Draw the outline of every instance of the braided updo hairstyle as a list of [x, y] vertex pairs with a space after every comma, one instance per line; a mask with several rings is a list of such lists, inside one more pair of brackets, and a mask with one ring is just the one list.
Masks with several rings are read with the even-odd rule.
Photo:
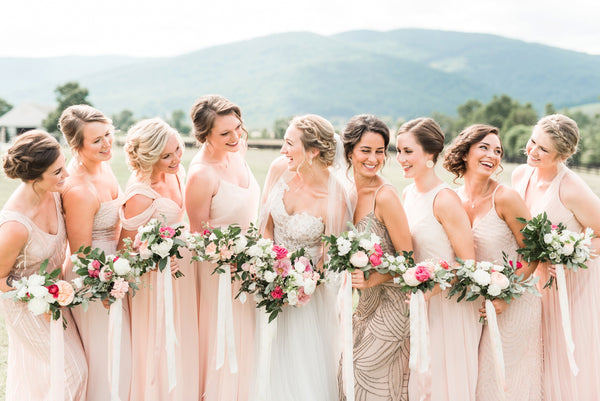
[[335, 134], [334, 128], [330, 122], [324, 118], [320, 116], [312, 114], [308, 114], [303, 116], [299, 116], [292, 119], [290, 125], [302, 131], [301, 141], [305, 150], [313, 149], [317, 149], [319, 153], [316, 158], [327, 167], [332, 165], [334, 160], [336, 151]]
[[442, 151], [444, 147], [444, 141], [445, 137], [439, 124], [431, 118], [421, 117], [408, 121], [399, 128], [397, 136], [408, 133], [413, 133], [417, 141], [426, 153], [433, 155], [433, 162], [436, 163], [439, 155]]
[[175, 136], [180, 144], [180, 148], [184, 151], [184, 143], [179, 133], [160, 118], [153, 118], [140, 121], [131, 127], [128, 131], [124, 148], [130, 170], [135, 173], [138, 178], [145, 182], [149, 181], [155, 163], [159, 161], [161, 155], [170, 137]]
[[536, 127], [539, 127], [551, 137], [557, 152], [560, 156], [566, 159], [573, 155], [577, 150], [577, 146], [580, 136], [577, 124], [573, 119], [561, 114], [552, 114], [544, 117], [537, 122]]
[[[192, 107], [190, 115], [193, 125], [193, 133], [198, 142], [204, 143], [207, 137], [210, 133], [214, 125], [214, 122], [217, 116], [223, 116], [233, 114], [242, 122], [241, 109], [236, 105], [224, 97], [219, 95], [207, 95], [198, 98]], [[242, 124], [243, 132], [248, 133]]]
[[2, 158], [3, 168], [7, 177], [13, 179], [20, 179], [24, 182], [34, 181], [40, 178], [43, 174], [60, 156], [62, 151], [60, 145], [56, 139], [46, 132], [41, 130], [32, 130], [18, 136], [13, 144]]

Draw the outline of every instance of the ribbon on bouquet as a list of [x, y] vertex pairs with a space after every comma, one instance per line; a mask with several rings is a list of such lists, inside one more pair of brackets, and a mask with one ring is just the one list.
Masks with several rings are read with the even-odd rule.
[[346, 270], [343, 273], [342, 283], [338, 297], [338, 301], [341, 305], [341, 315], [342, 337], [343, 348], [342, 367], [342, 375], [345, 395], [347, 401], [354, 401], [355, 396], [354, 389], [353, 358], [352, 314], [353, 305], [352, 286], [352, 277], [350, 272]]
[[567, 351], [567, 356], [572, 374], [577, 377], [579, 370], [574, 357], [574, 349], [575, 347], [572, 335], [570, 313], [568, 301], [568, 296], [564, 268], [562, 264], [555, 264], [556, 274], [556, 279], [557, 283], [559, 304], [561, 315], [563, 332]]
[[275, 319], [269, 323], [269, 315], [265, 310], [260, 310], [258, 314], [259, 340], [258, 351], [258, 365], [256, 378], [259, 378], [257, 386], [257, 396], [254, 400], [265, 400], [270, 399], [268, 392], [269, 378], [270, 378], [272, 347], [273, 342], [277, 335], [278, 320]]
[[111, 401], [120, 401], [119, 392], [120, 357], [122, 328], [122, 299], [118, 299], [110, 305], [109, 314], [109, 327], [108, 334], [109, 352], [110, 354], [109, 361], [111, 361], [108, 375], [111, 379], [111, 389], [110, 391]]
[[495, 369], [499, 384], [501, 382], [502, 391], [500, 394], [501, 399], [505, 400], [506, 381], [505, 378], [505, 368], [502, 345], [501, 336], [499, 330], [495, 308], [492, 302], [486, 298], [485, 303], [486, 319], [487, 319], [490, 336], [491, 344], [494, 351]]
[[51, 361], [50, 384], [51, 401], [64, 401], [65, 385], [64, 362], [64, 334], [62, 312], [57, 320], [51, 319], [50, 324], [50, 357]]
[[224, 365], [225, 355], [225, 344], [227, 347], [227, 351], [229, 358], [230, 373], [237, 373], [238, 369], [234, 336], [232, 303], [231, 267], [228, 263], [220, 267], [224, 268], [224, 273], [219, 274], [218, 300], [217, 321], [217, 344], [216, 369], [219, 370]]
[[[166, 266], [162, 272], [158, 272], [160, 278], [162, 274], [164, 294], [163, 292], [165, 330], [166, 338], [165, 348], [167, 357], [167, 367], [168, 373], [169, 393], [176, 386], [177, 382], [176, 373], [175, 346], [178, 342], [174, 325], [173, 294], [171, 264], [170, 258], [167, 258], [167, 262]], [[160, 306], [160, 291], [157, 291], [157, 301]]]
[[416, 293], [412, 294], [409, 305], [410, 317], [410, 349], [409, 366], [411, 370], [421, 373], [427, 373], [430, 366], [429, 343], [429, 335], [428, 318], [426, 309], [426, 305], [423, 292], [419, 289]]

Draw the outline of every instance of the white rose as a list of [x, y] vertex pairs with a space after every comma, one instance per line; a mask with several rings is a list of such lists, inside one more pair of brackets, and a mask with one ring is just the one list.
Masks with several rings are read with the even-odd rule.
[[277, 273], [276, 273], [272, 271], [265, 271], [264, 274], [264, 278], [268, 283], [272, 283], [275, 279], [277, 277]]
[[258, 246], [258, 244], [256, 244], [251, 246], [246, 250], [246, 254], [247, 254], [251, 257], [258, 257], [262, 254], [262, 250], [261, 247]]
[[43, 286], [45, 282], [45, 278], [44, 277], [37, 274], [34, 274], [28, 277], [27, 284], [30, 286]]
[[464, 268], [468, 269], [472, 271], [474, 271], [473, 270], [475, 266], [475, 261], [471, 259], [467, 259], [469, 260], [465, 260], [463, 266], [464, 264]]
[[345, 239], [345, 238], [339, 237], [336, 242], [338, 249], [338, 255], [342, 256], [347, 254], [351, 249], [351, 242]]
[[359, 242], [359, 246], [368, 251], [372, 250], [373, 248], [373, 244], [371, 240], [363, 238]]
[[502, 272], [504, 269], [505, 268], [504, 265], [493, 265], [492, 269], [498, 272]]
[[233, 248], [233, 252], [237, 254], [242, 253], [245, 249], [248, 243], [246, 237], [242, 234], [235, 243]]
[[210, 241], [214, 241], [217, 240], [217, 236], [213, 233], [211, 233], [208, 238]]
[[361, 251], [356, 251], [350, 258], [350, 263], [354, 266], [358, 268], [362, 268], [366, 266], [369, 262], [369, 259], [365, 252]]
[[49, 311], [49, 305], [46, 301], [45, 297], [35, 297], [31, 299], [30, 299], [27, 304], [29, 310], [35, 315], [39, 315], [45, 313]]
[[154, 243], [151, 247], [152, 252], [159, 255], [162, 258], [169, 256], [169, 253], [173, 244], [173, 240], [170, 238], [164, 238], [162, 242], [158, 244]]
[[372, 244], [379, 243], [380, 243], [381, 239], [379, 236], [374, 233], [371, 233], [371, 235], [370, 239], [372, 243]]
[[315, 281], [311, 279], [306, 279], [304, 283], [304, 293], [309, 296], [313, 294], [316, 288], [316, 281]]
[[348, 234], [348, 239], [352, 240], [353, 239], [356, 237], [356, 233], [353, 231], [349, 231]]
[[153, 252], [147, 247], [140, 248], [139, 253], [139, 254], [142, 259], [148, 259], [152, 257], [153, 256]]
[[486, 286], [490, 283], [491, 279], [491, 277], [489, 273], [483, 270], [477, 270], [472, 274], [472, 278], [478, 285], [482, 286]]
[[483, 261], [478, 263], [478, 269], [484, 270], [486, 271], [490, 271], [492, 268], [493, 264], [489, 262], [485, 261]]
[[129, 261], [124, 258], [120, 258], [113, 262], [113, 269], [116, 274], [122, 276], [127, 274], [131, 271], [131, 267]]
[[550, 233], [544, 235], [544, 242], [547, 244], [549, 244], [553, 242], [553, 235]]
[[562, 248], [561, 253], [564, 255], [569, 256], [573, 253], [574, 249], [574, 247], [572, 243], [566, 243]]
[[72, 282], [75, 288], [78, 289], [82, 288], [83, 286], [83, 279], [82, 277], [78, 277], [74, 279], [73, 278]]
[[503, 290], [509, 287], [510, 283], [509, 279], [503, 274], [499, 272], [492, 272], [491, 274], [490, 281], [490, 285], [492, 285], [496, 286], [501, 290]]
[[297, 293], [295, 290], [291, 290], [291, 291], [287, 293], [287, 300], [289, 304], [289, 305], [294, 306], [297, 304], [298, 300]]
[[403, 278], [405, 283], [408, 285], [412, 287], [418, 286], [418, 285], [422, 283], [417, 279], [415, 274], [416, 272], [416, 267], [412, 267], [408, 269], [407, 269], [405, 273], [402, 274], [402, 278]]
[[256, 285], [255, 283], [251, 283], [248, 288], [251, 292], [255, 290], [256, 289]]
[[501, 294], [501, 288], [494, 284], [490, 284], [488, 287], [487, 292], [489, 296], [495, 297]]
[[28, 287], [28, 291], [32, 297], [43, 297], [49, 294], [48, 290], [45, 286], [41, 285], [35, 285], [33, 286], [29, 285]]

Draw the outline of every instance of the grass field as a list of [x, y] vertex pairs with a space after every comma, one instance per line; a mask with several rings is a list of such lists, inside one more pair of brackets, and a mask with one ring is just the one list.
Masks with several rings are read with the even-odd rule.
[[[277, 150], [252, 149], [248, 151], [246, 158], [261, 187], [265, 179], [271, 161], [280, 154]], [[383, 171], [383, 176], [391, 182], [400, 191], [412, 181], [403, 178], [402, 171], [392, 154]], [[3, 321], [0, 317], [0, 401], [5, 399], [4, 389], [6, 377], [7, 337]], [[126, 184], [129, 175], [122, 149], [117, 148], [112, 162], [112, 166], [122, 187]], [[0, 182], [0, 204], [3, 205], [19, 182], [3, 177]], [[600, 194], [600, 176], [596, 174], [581, 172], [581, 175], [591, 187], [596, 194]], [[510, 177], [515, 165], [505, 165], [503, 170], [497, 178], [503, 183], [510, 185]], [[187, 167], [197, 149], [189, 148], [184, 155], [183, 165]], [[438, 165], [437, 168], [440, 175], [444, 180], [454, 186], [451, 175]]]

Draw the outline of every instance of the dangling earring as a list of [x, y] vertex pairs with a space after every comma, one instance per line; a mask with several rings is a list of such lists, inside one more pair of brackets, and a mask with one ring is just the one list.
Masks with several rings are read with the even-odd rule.
[[309, 158], [308, 161], [309, 166], [312, 166], [312, 158]]
[[426, 165], [426, 167], [430, 169], [434, 167], [434, 162], [431, 160], [427, 160]]

